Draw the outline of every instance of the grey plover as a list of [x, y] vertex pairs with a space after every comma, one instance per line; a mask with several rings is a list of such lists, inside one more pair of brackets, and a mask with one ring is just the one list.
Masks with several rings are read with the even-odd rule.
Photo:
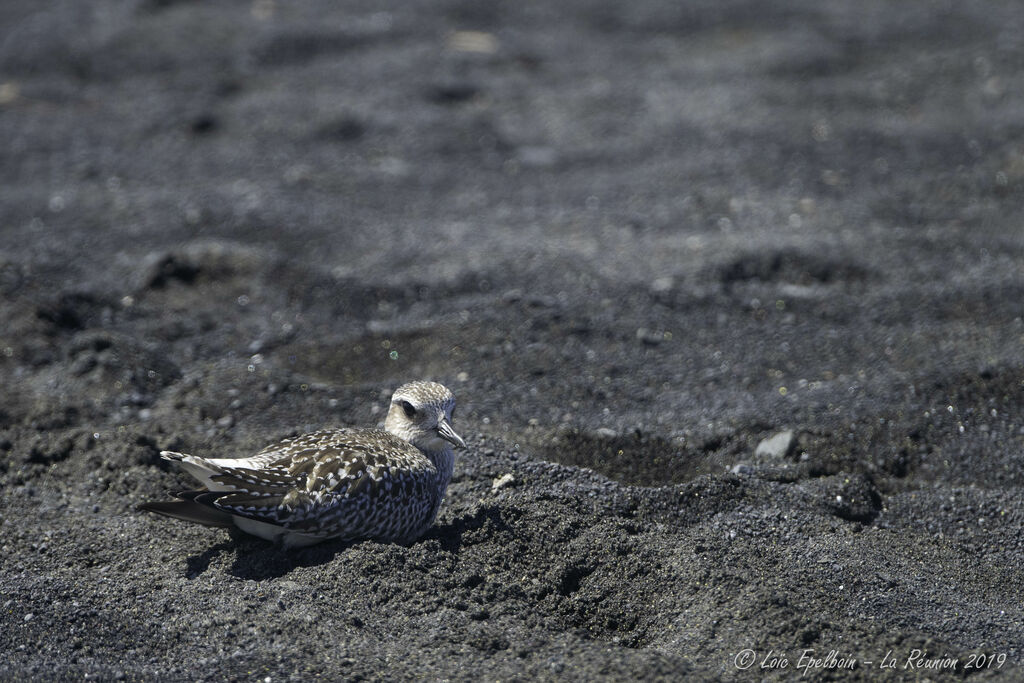
[[352, 540], [368, 539], [406, 544], [420, 537], [432, 525], [453, 472], [453, 446], [466, 447], [451, 425], [456, 399], [446, 387], [434, 382], [417, 381], [400, 386], [393, 394], [384, 430], [348, 428], [318, 431], [280, 441], [245, 459], [209, 458], [164, 451], [161, 456], [176, 463], [205, 486], [201, 489], [176, 493], [176, 501], [143, 503], [139, 509], [209, 526], [237, 527], [244, 532], [291, 547], [306, 546], [329, 539]]

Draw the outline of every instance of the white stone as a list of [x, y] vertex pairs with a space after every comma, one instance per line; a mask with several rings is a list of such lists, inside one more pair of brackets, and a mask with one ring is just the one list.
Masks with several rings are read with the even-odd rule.
[[515, 483], [515, 477], [510, 473], [506, 473], [492, 481], [492, 492], [495, 492], [505, 487]]
[[791, 453], [796, 444], [796, 438], [793, 430], [785, 430], [774, 435], [760, 442], [756, 448], [755, 455], [775, 458], [784, 457]]

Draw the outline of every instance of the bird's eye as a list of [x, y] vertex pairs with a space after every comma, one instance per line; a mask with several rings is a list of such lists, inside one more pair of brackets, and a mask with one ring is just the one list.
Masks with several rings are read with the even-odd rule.
[[416, 409], [409, 401], [401, 400], [401, 406], [407, 417], [411, 418], [416, 415]]

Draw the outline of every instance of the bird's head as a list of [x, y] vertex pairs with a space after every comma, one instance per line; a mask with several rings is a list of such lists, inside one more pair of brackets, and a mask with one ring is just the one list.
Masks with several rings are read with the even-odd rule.
[[401, 386], [393, 394], [389, 411], [385, 423], [385, 430], [409, 442], [423, 451], [439, 451], [447, 449], [452, 445], [465, 448], [465, 442], [453, 430], [451, 422], [456, 403], [453, 395], [450, 390], [438, 383], [426, 381], [416, 381]]

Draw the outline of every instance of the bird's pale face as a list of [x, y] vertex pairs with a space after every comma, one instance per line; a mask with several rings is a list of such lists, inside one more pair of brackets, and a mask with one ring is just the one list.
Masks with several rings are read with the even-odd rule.
[[449, 390], [442, 385], [432, 382], [414, 382], [401, 386], [393, 395], [385, 426], [388, 431], [408, 441], [418, 448], [425, 451], [439, 451], [447, 449], [454, 445], [458, 447], [465, 447], [465, 443], [454, 430], [451, 423], [456, 400]]

